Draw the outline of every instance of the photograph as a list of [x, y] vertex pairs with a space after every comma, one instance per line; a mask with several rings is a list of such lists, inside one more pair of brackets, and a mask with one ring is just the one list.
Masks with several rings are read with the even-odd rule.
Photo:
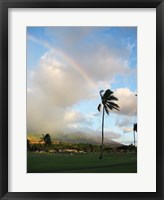
[[137, 121], [137, 81], [137, 27], [133, 26], [118, 27], [106, 26], [26, 26], [26, 33], [26, 115], [27, 125], [26, 129], [27, 161], [27, 173], [137, 173], [137, 146], [138, 142]]

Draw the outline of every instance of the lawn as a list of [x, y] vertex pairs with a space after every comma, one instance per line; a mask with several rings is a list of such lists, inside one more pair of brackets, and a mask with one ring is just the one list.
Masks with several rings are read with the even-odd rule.
[[75, 154], [71, 155], [72, 154], [52, 153], [47, 153], [43, 154], [37, 153], [28, 153], [27, 156], [27, 173], [137, 173], [137, 157], [135, 153], [115, 154], [110, 154], [105, 153], [103, 158], [101, 161], [99, 158], [99, 154], [97, 153]]

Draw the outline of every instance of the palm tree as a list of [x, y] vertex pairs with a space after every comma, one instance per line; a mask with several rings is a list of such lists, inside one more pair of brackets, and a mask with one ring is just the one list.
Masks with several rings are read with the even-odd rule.
[[52, 144], [51, 137], [49, 134], [46, 134], [44, 137], [44, 141], [46, 146], [51, 145]]
[[137, 132], [137, 123], [134, 123], [133, 127], [134, 139], [134, 147], [135, 145], [135, 132]]
[[103, 154], [103, 150], [104, 136], [104, 117], [105, 111], [108, 116], [111, 109], [112, 110], [114, 109], [119, 111], [119, 106], [115, 103], [114, 102], [114, 101], [118, 101], [118, 99], [113, 95], [113, 91], [112, 91], [109, 89], [107, 89], [104, 94], [101, 94], [105, 91], [103, 90], [102, 90], [99, 92], [100, 94], [101, 99], [102, 103], [98, 105], [98, 108], [97, 108], [100, 113], [101, 109], [101, 106], [103, 106], [102, 122], [102, 137], [101, 152], [99, 159], [102, 159]]
[[45, 144], [45, 146], [53, 144], [52, 143], [51, 138], [49, 134], [44, 135], [43, 133], [41, 138], [40, 136], [40, 140], [39, 143], [42, 142], [46, 143]]

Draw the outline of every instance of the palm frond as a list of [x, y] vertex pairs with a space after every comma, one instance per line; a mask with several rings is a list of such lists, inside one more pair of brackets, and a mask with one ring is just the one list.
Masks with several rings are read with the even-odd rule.
[[115, 110], [120, 111], [119, 108], [113, 106], [113, 110], [114, 108]]
[[114, 109], [119, 110], [119, 106], [115, 103], [113, 102], [108, 103], [106, 104], [109, 105], [114, 108]]
[[118, 98], [113, 95], [112, 95], [108, 97], [107, 101], [118, 101]]
[[105, 110], [107, 114], [108, 115], [109, 115], [109, 111], [107, 105], [104, 105]]
[[102, 100], [103, 97], [102, 92], [103, 94], [104, 90], [101, 90], [99, 93], [101, 97]]
[[105, 90], [100, 90], [100, 92], [99, 93], [105, 92], [103, 91]]
[[99, 104], [97, 108], [100, 113], [101, 110], [101, 104]]
[[113, 106], [107, 103], [106, 102], [106, 106], [111, 110], [113, 110]]
[[103, 97], [103, 98], [108, 99], [108, 97], [110, 97], [113, 93], [114, 92], [109, 89], [107, 89], [104, 94]]
[[115, 107], [111, 105], [108, 105], [107, 103], [107, 107], [111, 110], [116, 109], [114, 110], [120, 111], [119, 108]]

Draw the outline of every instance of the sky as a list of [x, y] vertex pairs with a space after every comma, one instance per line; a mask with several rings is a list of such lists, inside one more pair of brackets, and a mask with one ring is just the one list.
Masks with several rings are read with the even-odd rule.
[[111, 89], [118, 100], [117, 104], [119, 105], [121, 111], [111, 111], [109, 115], [105, 115], [105, 122], [104, 126], [105, 136], [105, 141], [111, 140], [128, 145], [133, 143], [133, 124], [137, 122], [137, 89], [137, 27], [79, 27], [27, 27], [27, 131], [28, 135], [42, 136], [42, 134], [49, 133], [53, 139], [62, 140], [88, 141], [86, 139], [101, 142], [101, 128], [102, 112], [97, 111], [97, 107], [101, 100], [99, 93], [100, 90]]

